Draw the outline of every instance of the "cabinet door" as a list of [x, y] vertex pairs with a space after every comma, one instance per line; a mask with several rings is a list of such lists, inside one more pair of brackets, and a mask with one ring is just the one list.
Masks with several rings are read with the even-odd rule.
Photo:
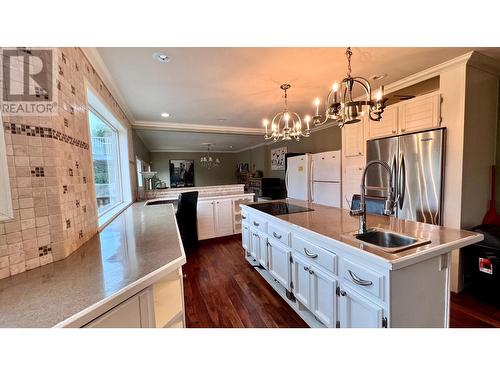
[[258, 255], [260, 254], [260, 239], [259, 234], [255, 231], [251, 230], [250, 233], [251, 234], [250, 239], [250, 247], [249, 251], [251, 256], [256, 260], [258, 259]]
[[399, 115], [399, 129], [400, 133], [411, 132], [419, 130], [434, 128], [440, 126], [440, 111], [441, 97], [439, 93], [432, 93], [403, 102], [400, 106]]
[[343, 139], [344, 157], [353, 157], [360, 156], [364, 155], [364, 147], [365, 149], [364, 140], [364, 120], [357, 123], [346, 125], [342, 130], [343, 135]]
[[274, 242], [268, 241], [268, 247], [269, 273], [281, 284], [288, 290], [290, 290], [290, 277], [291, 269], [290, 256], [291, 250], [285, 247]]
[[383, 312], [383, 308], [356, 293], [347, 287], [341, 286], [339, 305], [339, 314], [340, 326], [343, 328], [377, 328], [382, 327]]
[[244, 224], [242, 228], [242, 245], [243, 249], [247, 252], [250, 252], [250, 231], [248, 225]]
[[354, 194], [360, 194], [361, 179], [364, 166], [365, 166], [365, 160], [363, 156], [358, 158], [350, 158], [343, 168], [342, 193], [342, 206], [347, 209], [349, 209], [347, 201], [351, 202]]
[[314, 267], [310, 267], [311, 279], [311, 311], [317, 318], [319, 320], [328, 327], [335, 327], [337, 318], [336, 317], [336, 313], [337, 309], [336, 304], [337, 303], [336, 294], [337, 281], [333, 277], [313, 266]]
[[395, 135], [397, 133], [398, 125], [398, 105], [394, 105], [386, 108], [383, 113], [380, 121], [375, 121], [369, 120], [368, 132], [370, 139], [383, 137]]
[[144, 325], [141, 320], [141, 310], [140, 299], [138, 295], [135, 295], [94, 320], [85, 326], [87, 328], [140, 328]]
[[215, 200], [215, 215], [216, 219], [215, 224], [215, 231], [217, 237], [221, 236], [225, 236], [233, 234], [234, 229], [233, 224], [234, 215], [233, 210], [232, 200], [228, 199], [224, 200]]
[[258, 233], [259, 245], [257, 255], [257, 261], [266, 269], [268, 269], [268, 253], [267, 236], [261, 233]]
[[215, 237], [215, 218], [214, 201], [199, 201], [197, 207], [198, 238], [201, 240]]
[[293, 257], [292, 270], [292, 274], [293, 290], [295, 298], [309, 309], [311, 309], [311, 276], [309, 272], [311, 264], [308, 260], [294, 253]]

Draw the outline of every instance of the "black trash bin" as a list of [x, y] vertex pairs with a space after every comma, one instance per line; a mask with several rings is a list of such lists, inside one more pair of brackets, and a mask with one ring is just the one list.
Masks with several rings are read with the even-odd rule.
[[468, 247], [464, 248], [468, 261], [471, 280], [471, 292], [480, 300], [485, 303], [500, 307], [500, 227], [495, 225], [484, 224], [472, 229], [473, 231], [484, 234], [484, 240]]

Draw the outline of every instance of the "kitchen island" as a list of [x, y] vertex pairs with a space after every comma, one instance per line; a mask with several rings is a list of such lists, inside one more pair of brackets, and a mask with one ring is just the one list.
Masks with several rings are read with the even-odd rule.
[[62, 260], [15, 276], [0, 280], [0, 327], [181, 327], [185, 327], [183, 289], [181, 268], [186, 259], [180, 238], [172, 205], [146, 206], [142, 203], [135, 203], [121, 213], [99, 233], [68, 257]]
[[392, 217], [367, 215], [368, 227], [398, 233], [427, 241], [427, 243], [398, 252], [390, 253], [370, 244], [360, 242], [351, 234], [358, 230], [358, 218], [350, 216], [347, 210], [324, 206], [296, 200], [289, 199], [277, 201], [307, 208], [309, 211], [286, 214], [275, 213], [271, 214], [258, 210], [260, 203], [242, 205], [243, 224], [242, 241], [245, 257], [311, 327], [449, 327], [450, 271], [450, 251], [481, 241], [484, 236], [473, 232], [402, 220]]

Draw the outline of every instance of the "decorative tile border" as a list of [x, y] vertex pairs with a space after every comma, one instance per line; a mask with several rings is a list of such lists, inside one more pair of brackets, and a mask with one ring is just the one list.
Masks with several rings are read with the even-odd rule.
[[4, 127], [5, 133], [12, 134], [16, 134], [30, 136], [34, 137], [49, 138], [55, 139], [81, 148], [87, 150], [89, 149], [89, 144], [83, 141], [77, 139], [48, 127], [30, 126], [31, 125], [17, 124], [8, 122], [4, 122]]

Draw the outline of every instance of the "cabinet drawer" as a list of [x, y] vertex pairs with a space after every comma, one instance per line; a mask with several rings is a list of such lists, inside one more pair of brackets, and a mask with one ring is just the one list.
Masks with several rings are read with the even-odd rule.
[[337, 256], [336, 254], [311, 243], [309, 241], [305, 240], [300, 237], [294, 235], [292, 239], [292, 246], [293, 250], [302, 255], [306, 257], [313, 263], [321, 266], [328, 271], [337, 274]]
[[250, 223], [251, 218], [250, 217], [249, 213], [245, 210], [242, 210], [241, 213], [241, 217], [242, 223]]
[[359, 265], [343, 258], [341, 270], [343, 280], [347, 281], [349, 285], [353, 286], [355, 289], [372, 295], [383, 300], [384, 298], [384, 276], [379, 273], [364, 266]]
[[252, 215], [249, 222], [249, 225], [255, 229], [260, 231], [264, 233], [267, 233], [267, 222], [265, 219], [255, 216]]
[[291, 233], [291, 232], [284, 229], [269, 222], [268, 227], [268, 235], [287, 246], [288, 247], [290, 247]]

